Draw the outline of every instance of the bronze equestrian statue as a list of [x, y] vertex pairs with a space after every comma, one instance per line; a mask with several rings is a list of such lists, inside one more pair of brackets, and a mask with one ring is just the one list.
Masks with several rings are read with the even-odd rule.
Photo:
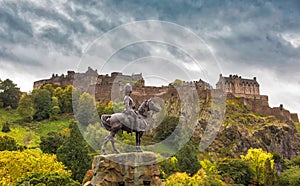
[[111, 141], [112, 146], [115, 153], [119, 154], [120, 153], [116, 148], [114, 142], [114, 137], [116, 133], [120, 130], [131, 132], [136, 132], [136, 147], [138, 152], [142, 152], [141, 146], [141, 138], [146, 128], [147, 124], [145, 120], [147, 117], [147, 112], [151, 110], [159, 113], [159, 108], [156, 107], [152, 99], [147, 100], [142, 103], [138, 109], [138, 111], [134, 111], [135, 105], [134, 100], [130, 97], [132, 90], [131, 85], [127, 84], [125, 86], [125, 98], [124, 96], [125, 111], [121, 113], [116, 113], [111, 115], [105, 114], [101, 116], [101, 123], [106, 129], [110, 131], [110, 134], [105, 137], [104, 142], [102, 149], [102, 152], [105, 156], [106, 152], [106, 146], [109, 141]]

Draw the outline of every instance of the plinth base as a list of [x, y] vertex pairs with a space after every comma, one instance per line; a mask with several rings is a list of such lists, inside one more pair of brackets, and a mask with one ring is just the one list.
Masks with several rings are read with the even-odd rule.
[[160, 174], [157, 163], [157, 157], [154, 153], [150, 152], [137, 153], [136, 151], [131, 153], [126, 153], [106, 155], [99, 155], [94, 157], [93, 164], [93, 177], [91, 182], [93, 186], [114, 186], [123, 185], [128, 186], [145, 185], [158, 186], [162, 184], [159, 178], [159, 174]]

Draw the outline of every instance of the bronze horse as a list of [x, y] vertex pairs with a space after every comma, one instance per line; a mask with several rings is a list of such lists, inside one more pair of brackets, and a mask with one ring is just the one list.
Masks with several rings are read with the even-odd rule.
[[130, 123], [128, 117], [132, 117], [129, 115], [124, 114], [126, 113], [117, 113], [110, 115], [107, 114], [101, 115], [101, 122], [104, 127], [109, 131], [110, 131], [110, 134], [105, 137], [104, 142], [102, 149], [102, 153], [106, 156], [106, 146], [109, 141], [111, 141], [112, 146], [115, 153], [119, 154], [120, 153], [116, 147], [115, 146], [114, 141], [114, 137], [116, 133], [120, 130], [121, 130], [129, 132], [135, 132], [136, 134], [136, 147], [138, 152], [142, 152], [142, 150], [140, 146], [141, 144], [141, 138], [146, 128], [147, 124], [145, 120], [147, 117], [147, 112], [151, 110], [157, 112], [159, 112], [159, 108], [156, 107], [152, 99], [151, 99], [144, 101], [138, 109], [137, 114], [137, 118], [134, 123]]

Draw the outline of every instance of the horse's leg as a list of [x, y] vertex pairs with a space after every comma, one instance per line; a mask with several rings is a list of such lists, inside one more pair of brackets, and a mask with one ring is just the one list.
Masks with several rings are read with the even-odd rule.
[[114, 144], [115, 140], [114, 142], [114, 137], [116, 133], [117, 132], [111, 131], [111, 136], [110, 140], [114, 151], [116, 154], [120, 154], [119, 150], [115, 147], [115, 142]]
[[106, 155], [107, 154], [106, 149], [106, 145], [108, 142], [109, 140], [110, 142], [111, 137], [111, 133], [105, 137], [102, 149], [102, 154]]
[[117, 155], [118, 154], [120, 153], [118, 149], [115, 147], [114, 138], [115, 134], [122, 128], [122, 123], [119, 122], [117, 123], [112, 127], [114, 128], [111, 128], [111, 133], [110, 131], [111, 136], [110, 140], [114, 151]]
[[143, 134], [143, 132], [139, 131], [141, 132], [136, 132], [136, 148], [138, 152], [142, 152], [141, 145], [140, 147], [141, 143], [141, 138]]

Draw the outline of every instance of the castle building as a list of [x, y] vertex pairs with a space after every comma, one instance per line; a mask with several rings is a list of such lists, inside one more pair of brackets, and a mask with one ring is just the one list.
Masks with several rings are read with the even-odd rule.
[[[87, 85], [92, 85], [105, 86], [112, 85], [115, 83], [129, 83], [134, 84], [140, 86], [144, 86], [144, 80], [141, 73], [140, 74], [124, 75], [122, 73], [116, 72], [112, 72], [110, 77], [108, 74], [104, 75], [98, 75], [98, 74], [97, 70], [93, 70], [90, 66], [88, 69], [85, 73], [76, 73], [73, 71], [67, 71], [67, 75], [62, 74], [62, 75], [55, 74], [54, 73], [50, 79], [45, 79], [37, 81], [34, 82], [34, 84], [33, 88], [40, 88], [44, 85], [47, 84], [51, 84], [63, 86], [74, 85], [75, 82], [76, 86], [77, 87], [84, 87]], [[77, 83], [80, 82], [80, 84]]]
[[45, 79], [34, 82], [34, 88], [40, 88], [45, 84], [51, 84], [63, 86], [72, 85], [76, 88], [90, 93], [95, 96], [95, 100], [118, 101], [122, 101], [124, 94], [124, 85], [129, 82], [133, 87], [132, 95], [137, 102], [141, 102], [150, 97], [160, 97], [166, 100], [173, 100], [180, 99], [176, 85], [187, 87], [185, 86], [191, 87], [192, 90], [197, 92], [199, 98], [206, 99], [210, 97], [212, 92], [220, 90], [226, 93], [228, 99], [241, 101], [249, 110], [268, 116], [272, 115], [281, 120], [290, 120], [299, 122], [298, 115], [295, 113], [291, 113], [280, 105], [280, 107], [270, 107], [268, 101], [268, 95], [260, 95], [259, 83], [257, 81], [255, 76], [253, 79], [246, 79], [236, 75], [229, 75], [229, 77], [224, 77], [220, 73], [220, 78], [216, 85], [216, 90], [214, 90], [210, 84], [200, 79], [199, 81], [187, 82], [179, 80], [175, 80], [174, 82], [167, 86], [156, 87], [152, 86], [145, 86], [145, 82], [141, 73], [139, 74], [125, 75], [119, 72], [112, 72], [111, 75], [99, 75], [97, 71], [89, 67], [85, 73], [76, 73], [73, 71], [68, 71], [66, 76], [63, 74], [60, 76], [53, 74], [50, 79]]
[[258, 96], [260, 95], [259, 86], [255, 76], [253, 79], [245, 79], [240, 76], [236, 75], [229, 75], [229, 77], [223, 77], [221, 73], [220, 76], [219, 80], [216, 85], [216, 89], [220, 89], [227, 93], [230, 93], [236, 96], [247, 96], [249, 97], [254, 96]]

